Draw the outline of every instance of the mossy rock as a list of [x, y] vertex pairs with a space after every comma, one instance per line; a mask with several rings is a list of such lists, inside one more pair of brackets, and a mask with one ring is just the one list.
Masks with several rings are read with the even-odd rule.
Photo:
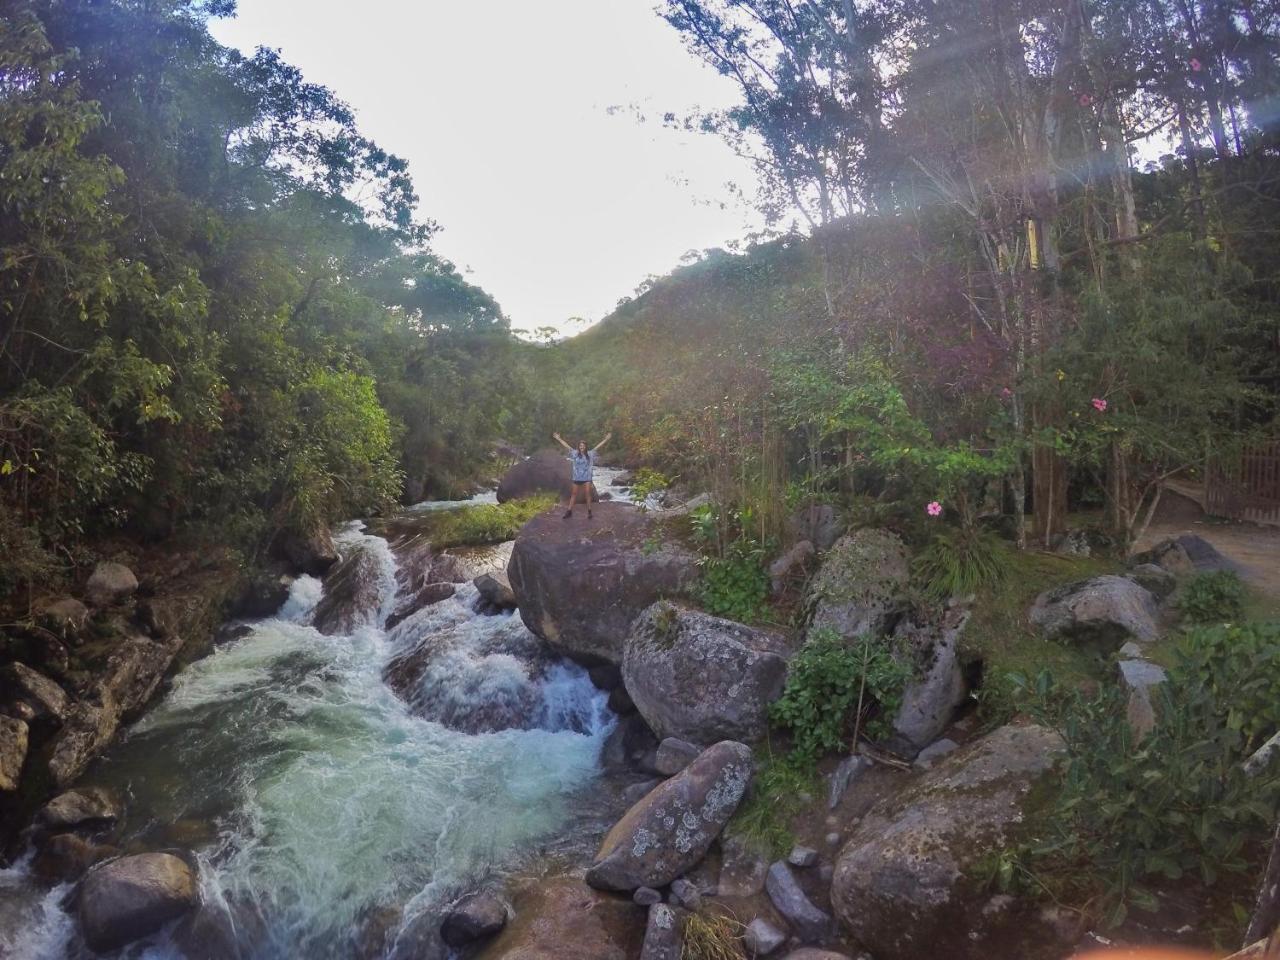
[[829, 551], [820, 570], [812, 581], [808, 601], [813, 612], [811, 629], [830, 629], [849, 639], [863, 635], [883, 635], [906, 606], [910, 567], [908, 550], [900, 538], [891, 531], [877, 528], [863, 528], [841, 537]]

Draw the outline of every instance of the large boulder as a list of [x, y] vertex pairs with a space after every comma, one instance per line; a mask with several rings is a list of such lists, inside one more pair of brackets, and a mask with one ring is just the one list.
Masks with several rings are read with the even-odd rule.
[[589, 664], [622, 663], [624, 642], [635, 616], [657, 600], [678, 596], [690, 587], [698, 575], [697, 556], [665, 539], [660, 523], [644, 512], [619, 502], [598, 505], [592, 522], [578, 517], [566, 521], [556, 512], [543, 513], [526, 524], [516, 540], [507, 571], [523, 622], [558, 652]]
[[515, 609], [517, 605], [517, 601], [510, 585], [509, 579], [505, 571], [496, 571], [492, 573], [485, 573], [475, 578], [473, 582], [482, 600], [492, 608], [503, 611]]
[[50, 831], [72, 829], [84, 826], [100, 826], [115, 822], [121, 814], [121, 804], [112, 792], [102, 787], [82, 787], [63, 792], [52, 799], [38, 812], [37, 821]]
[[441, 924], [441, 936], [445, 943], [456, 948], [494, 936], [502, 930], [508, 921], [508, 909], [506, 904], [493, 893], [486, 891], [478, 891], [465, 896], [449, 909]]
[[1163, 539], [1147, 550], [1133, 556], [1129, 562], [1133, 565], [1153, 564], [1177, 576], [1188, 575], [1197, 572], [1237, 569], [1235, 565], [1204, 538], [1194, 534], [1182, 534], [1175, 537]]
[[701, 746], [728, 739], [752, 742], [766, 734], [768, 705], [782, 694], [790, 649], [782, 635], [659, 601], [643, 611], [633, 624], [626, 641], [622, 668], [624, 685], [639, 712], [659, 738], [675, 737]]
[[74, 833], [61, 833], [45, 838], [31, 864], [32, 873], [44, 882], [51, 884], [73, 881], [79, 878], [94, 864], [119, 854], [119, 850], [113, 846], [99, 844]]
[[12, 699], [20, 699], [31, 705], [34, 716], [61, 722], [65, 717], [68, 705], [68, 697], [64, 690], [52, 680], [22, 663], [15, 662], [8, 665], [3, 672], [3, 684], [9, 688], [8, 693]]
[[272, 552], [285, 561], [298, 573], [319, 576], [324, 574], [340, 560], [339, 555], [328, 527], [319, 526], [306, 533], [290, 530], [282, 531], [272, 544]]
[[1084, 643], [1097, 643], [1117, 647], [1126, 640], [1134, 638], [1141, 642], [1152, 642], [1160, 637], [1156, 596], [1133, 580], [1120, 576], [1104, 575], [1048, 590], [1038, 596], [1030, 611], [1030, 620], [1047, 639], [1064, 639]]
[[659, 785], [631, 808], [606, 836], [586, 877], [589, 884], [600, 889], [630, 891], [642, 886], [663, 887], [699, 863], [739, 805], [754, 770], [750, 749], [743, 744], [726, 740], [709, 748], [679, 774]]
[[958, 656], [959, 638], [969, 618], [968, 605], [952, 602], [938, 614], [904, 618], [895, 630], [895, 645], [900, 655], [908, 657], [913, 668], [912, 676], [905, 688], [901, 705], [892, 723], [900, 751], [913, 754], [933, 742], [951, 722], [957, 709], [968, 697], [968, 686]]
[[358, 627], [371, 624], [376, 621], [382, 601], [388, 573], [383, 555], [363, 543], [357, 543], [325, 579], [323, 595], [314, 612], [312, 622], [320, 632], [331, 635], [349, 634]]
[[831, 629], [844, 638], [883, 634], [904, 607], [910, 573], [907, 549], [896, 534], [882, 529], [864, 528], [843, 536], [834, 544], [810, 586], [810, 596], [813, 609], [812, 629]]
[[29, 732], [27, 723], [22, 720], [0, 714], [0, 793], [15, 791], [18, 787], [28, 748]]
[[516, 915], [503, 932], [479, 954], [478, 960], [632, 960], [639, 955], [646, 925], [646, 910], [628, 899], [593, 890], [574, 877], [558, 877], [536, 881], [516, 899]]
[[496, 496], [499, 503], [543, 493], [551, 493], [562, 499], [567, 499], [571, 491], [571, 467], [565, 453], [553, 450], [546, 450], [535, 454], [515, 464], [503, 475], [498, 484]]
[[76, 702], [69, 708], [66, 721], [55, 739], [48, 761], [48, 769], [56, 786], [65, 786], [77, 778], [96, 754], [109, 743], [119, 726], [120, 708], [113, 699], [102, 705], [86, 701]]
[[101, 608], [119, 602], [135, 593], [139, 585], [136, 577], [131, 569], [123, 564], [115, 562], [104, 561], [97, 564], [86, 585], [85, 592], [91, 603]]
[[67, 596], [48, 604], [41, 609], [38, 617], [41, 626], [63, 639], [71, 639], [87, 626], [90, 614], [88, 609], [81, 601]]
[[85, 878], [79, 890], [79, 922], [85, 941], [94, 951], [107, 952], [154, 933], [198, 904], [199, 896], [195, 873], [184, 859], [169, 853], [144, 853], [114, 860], [93, 869]]
[[830, 504], [810, 504], [799, 509], [787, 519], [787, 531], [791, 540], [809, 540], [818, 551], [827, 551], [835, 544], [846, 527], [835, 507]]
[[967, 879], [978, 863], [1010, 841], [1013, 828], [1023, 820], [1023, 803], [1034, 782], [1050, 768], [1064, 746], [1057, 734], [1041, 726], [1004, 726], [951, 755], [909, 788], [880, 802], [865, 815], [838, 856], [831, 891], [832, 904], [840, 921], [872, 955], [909, 960], [932, 960], [941, 941], [950, 944], [959, 958], [989, 955], [981, 938], [956, 937], [955, 932], [975, 929], [972, 920], [980, 910], [973, 900], [982, 890]]

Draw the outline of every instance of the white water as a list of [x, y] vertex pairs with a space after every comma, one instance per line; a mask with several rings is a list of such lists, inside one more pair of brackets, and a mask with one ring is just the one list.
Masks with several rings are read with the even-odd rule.
[[[349, 957], [363, 919], [378, 908], [405, 906], [405, 925], [466, 885], [504, 866], [554, 832], [567, 820], [566, 795], [597, 776], [599, 750], [613, 720], [582, 669], [558, 660], [536, 672], [506, 651], [538, 648], [516, 616], [477, 617], [468, 607], [475, 588], [463, 584], [454, 598], [418, 612], [388, 634], [382, 627], [395, 601], [395, 562], [385, 542], [352, 526], [338, 537], [341, 549], [373, 549], [382, 558], [379, 601], [365, 624], [346, 636], [324, 636], [307, 623], [322, 591], [314, 577], [299, 578], [278, 617], [255, 623], [249, 635], [223, 646], [178, 674], [170, 692], [92, 769], [84, 782], [108, 784], [127, 798], [125, 839], [144, 849], [193, 844], [202, 860], [206, 903], [257, 906], [263, 933], [239, 941], [255, 958]], [[382, 669], [395, 652], [444, 629], [453, 644], [423, 678], [423, 695], [433, 701], [451, 698], [460, 706], [518, 692], [535, 700], [537, 728], [468, 735], [412, 714], [382, 681]], [[59, 906], [63, 891], [39, 891], [21, 863], [0, 874], [0, 955], [18, 960], [53, 960], [78, 953], [73, 923]], [[181, 956], [165, 937], [131, 952], [149, 958]]]

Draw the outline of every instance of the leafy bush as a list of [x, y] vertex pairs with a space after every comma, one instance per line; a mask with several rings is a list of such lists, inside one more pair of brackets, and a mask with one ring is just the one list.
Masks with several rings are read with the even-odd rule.
[[899, 708], [910, 668], [896, 657], [885, 642], [869, 637], [859, 637], [848, 645], [832, 629], [816, 629], [799, 652], [792, 658], [783, 695], [769, 708], [772, 721], [793, 731], [796, 755], [807, 761], [816, 761], [822, 753], [847, 747], [852, 726], [858, 721], [857, 712], [861, 703], [862, 730], [875, 739], [889, 734], [891, 720]]
[[551, 494], [511, 500], [502, 504], [480, 504], [442, 513], [431, 535], [431, 543], [437, 547], [485, 545], [504, 542], [515, 538], [521, 528], [533, 517], [555, 505], [556, 499]]
[[935, 600], [944, 600], [950, 597], [972, 594], [981, 588], [998, 584], [1006, 577], [1010, 565], [1008, 552], [998, 537], [989, 531], [975, 527], [939, 535], [913, 560], [913, 572], [924, 593]]
[[1054, 893], [1102, 904], [1104, 918], [1115, 925], [1123, 921], [1130, 907], [1155, 909], [1154, 888], [1162, 883], [1200, 884], [1220, 895], [1236, 895], [1242, 903], [1252, 895], [1251, 858], [1264, 848], [1280, 804], [1280, 761], [1249, 777], [1241, 766], [1263, 739], [1280, 728], [1280, 624], [1200, 629], [1189, 635], [1166, 682], [1152, 692], [1157, 724], [1145, 737], [1134, 736], [1126, 717], [1126, 695], [1115, 685], [1090, 698], [1077, 690], [1063, 691], [1046, 672], [1036, 681], [1031, 711], [1061, 732], [1068, 747], [1062, 776], [1044, 823], [1048, 835], [1023, 851], [1027, 871], [1044, 883], [1046, 877], [1063, 889]]
[[652, 495], [667, 489], [670, 485], [671, 480], [657, 471], [647, 468], [641, 468], [636, 472], [631, 488], [632, 497], [637, 503], [642, 504]]
[[704, 608], [714, 615], [745, 622], [756, 619], [764, 609], [769, 589], [769, 580], [763, 565], [763, 548], [743, 538], [732, 543], [721, 557], [705, 557], [700, 560], [702, 575], [696, 589], [697, 598]]
[[1244, 584], [1234, 571], [1223, 570], [1196, 574], [1188, 581], [1179, 602], [1179, 609], [1188, 620], [1194, 623], [1206, 623], [1223, 622], [1238, 619], [1242, 614], [1246, 597]]

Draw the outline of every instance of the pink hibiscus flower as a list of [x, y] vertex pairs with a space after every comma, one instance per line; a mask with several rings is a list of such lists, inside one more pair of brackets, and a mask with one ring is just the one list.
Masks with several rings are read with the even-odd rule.
[[1100, 412], [1105, 412], [1108, 405], [1107, 400], [1094, 397], [1091, 402], [1094, 409]]
[[1193, 57], [1189, 61], [1189, 65], [1193, 72], [1199, 72], [1202, 68], [1202, 63], [1197, 58]]
[[940, 502], [935, 500], [929, 503], [926, 508], [928, 514], [935, 517], [941, 515], [943, 511], [943, 508]]

